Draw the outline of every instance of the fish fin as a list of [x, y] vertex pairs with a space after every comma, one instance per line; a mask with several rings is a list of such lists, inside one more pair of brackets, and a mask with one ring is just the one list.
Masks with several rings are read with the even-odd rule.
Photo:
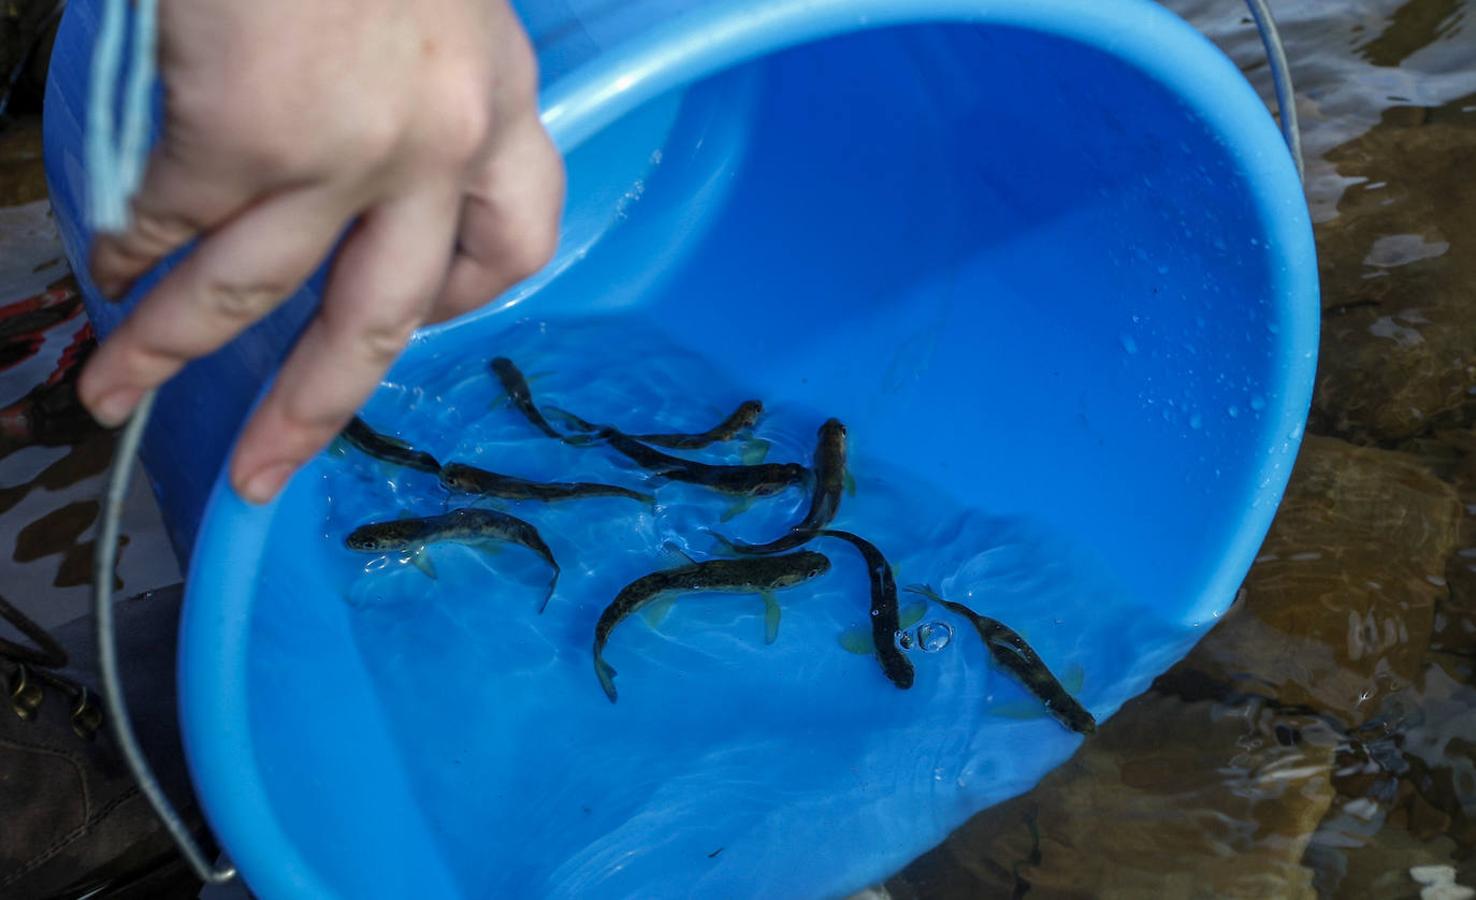
[[877, 651], [869, 628], [857, 627], [842, 632], [838, 637], [838, 642], [842, 649], [850, 653], [858, 655], [871, 656]]
[[1083, 689], [1085, 680], [1085, 670], [1079, 663], [1072, 663], [1064, 669], [1061, 681], [1062, 687], [1073, 697], [1079, 694]]
[[772, 644], [777, 640], [781, 617], [781, 609], [777, 600], [772, 592], [761, 592], [760, 596], [765, 606], [765, 644]]
[[612, 704], [617, 702], [617, 693], [614, 683], [614, 679], [617, 674], [616, 670], [606, 662], [601, 656], [596, 656], [594, 662], [597, 677], [604, 692]]
[[677, 599], [676, 594], [672, 593], [657, 599], [647, 605], [640, 613], [642, 617], [653, 629], [659, 627], [664, 621]]
[[431, 579], [437, 579], [437, 573], [425, 545], [420, 545], [409, 555], [409, 562]]
[[711, 529], [702, 526], [699, 531], [706, 533], [711, 537], [726, 551], [732, 553], [740, 552], [738, 543], [731, 539]]
[[495, 410], [500, 410], [507, 409], [511, 404], [511, 398], [505, 391], [493, 399], [490, 405], [490, 409]]
[[933, 589], [928, 584], [916, 583], [904, 587], [905, 591], [925, 597], [934, 602], [941, 602], [943, 599], [940, 594]]
[[678, 555], [687, 562], [691, 564], [697, 564], [697, 560], [692, 557], [683, 547], [673, 540], [668, 540], [662, 543], [663, 550]]
[[918, 623], [925, 615], [928, 609], [928, 604], [922, 601], [905, 604], [899, 611], [899, 628], [905, 630]]
[[1002, 718], [1024, 721], [1033, 720], [1047, 717], [1049, 712], [1044, 705], [1036, 701], [1021, 700], [993, 705], [987, 708], [987, 712], [991, 715]]
[[720, 521], [727, 522], [749, 510], [754, 505], [754, 498], [750, 495], [738, 499], [726, 510], [720, 515]]
[[467, 543], [472, 548], [489, 556], [497, 556], [501, 554], [504, 548], [501, 542], [490, 539], [482, 539]]
[[547, 419], [554, 420], [563, 426], [575, 431], [586, 432], [598, 431], [597, 426], [572, 413], [560, 407], [551, 405], [546, 405], [540, 408]]
[[740, 458], [743, 465], [753, 466], [763, 463], [767, 457], [772, 445], [769, 441], [763, 439], [750, 437], [743, 445]]
[[530, 373], [525, 376], [525, 383], [531, 385], [540, 381], [544, 381], [556, 373], [553, 371], [540, 371], [535, 373]]
[[844, 488], [847, 495], [851, 497], [855, 497], [857, 490], [857, 482], [852, 472], [848, 470], [844, 473], [843, 480]]
[[404, 440], [393, 436], [381, 434], [380, 437], [384, 443], [399, 449], [410, 451], [414, 449], [411, 444]]
[[545, 612], [556, 590], [559, 574], [557, 568], [553, 574], [537, 612], [540, 616]]

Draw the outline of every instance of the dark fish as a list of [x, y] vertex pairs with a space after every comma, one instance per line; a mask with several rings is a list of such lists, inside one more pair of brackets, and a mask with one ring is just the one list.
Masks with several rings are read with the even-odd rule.
[[650, 504], [655, 502], [652, 495], [613, 485], [581, 482], [538, 482], [493, 472], [462, 463], [447, 463], [440, 471], [440, 482], [448, 489], [464, 493], [514, 500], [556, 501], [560, 500], [597, 497], [622, 497]]
[[760, 496], [770, 495], [803, 482], [809, 474], [804, 466], [793, 463], [766, 463], [755, 465], [713, 465], [675, 457], [650, 447], [612, 428], [600, 428], [596, 435], [614, 449], [657, 477], [704, 486], [727, 493]]
[[768, 593], [795, 586], [827, 572], [831, 564], [824, 555], [809, 550], [787, 555], [753, 559], [715, 559], [651, 573], [628, 584], [602, 613], [596, 625], [593, 649], [595, 671], [602, 687], [613, 704], [618, 696], [613, 682], [616, 672], [603, 658], [602, 653], [609, 636], [621, 621], [643, 607], [676, 592], [722, 591], [727, 592], [758, 593], [764, 596], [766, 607], [766, 638], [771, 641], [778, 627], [778, 605]]
[[749, 544], [715, 535], [724, 544], [736, 552], [747, 554], [764, 554], [781, 552], [795, 548], [812, 539], [819, 530], [827, 526], [836, 515], [846, 483], [846, 428], [839, 420], [832, 418], [820, 426], [814, 464], [815, 484], [809, 509], [803, 520], [782, 537], [763, 544]]
[[366, 524], [355, 529], [346, 539], [346, 546], [351, 550], [377, 553], [400, 552], [408, 554], [412, 563], [433, 578], [435, 573], [425, 552], [426, 545], [443, 542], [461, 543], [480, 549], [492, 549], [496, 543], [514, 543], [533, 551], [552, 569], [553, 575], [539, 611], [543, 611], [555, 590], [560, 571], [553, 554], [533, 525], [521, 519], [495, 510], [463, 508], [439, 515], [426, 517], [411, 517]]
[[529, 421], [534, 426], [548, 436], [563, 441], [567, 440], [566, 436], [554, 429], [535, 405], [526, 379], [513, 362], [505, 357], [496, 357], [491, 362], [490, 366], [510, 400]]
[[867, 565], [871, 584], [870, 617], [874, 652], [886, 677], [900, 689], [908, 689], [913, 685], [915, 674], [912, 664], [896, 644], [897, 634], [901, 628], [896, 583], [892, 568], [879, 549], [868, 541], [850, 532], [825, 529], [814, 533], [844, 540], [852, 544], [860, 553]]
[[[699, 433], [625, 434], [630, 438], [647, 445], [675, 449], [693, 450], [705, 448], [711, 444], [731, 440], [758, 420], [763, 410], [761, 401], [749, 400], [743, 402], [723, 421], [707, 431]], [[595, 425], [561, 409], [559, 414], [576, 429], [587, 432], [601, 431], [601, 426]]]
[[675, 449], [691, 450], [704, 448], [714, 443], [732, 440], [738, 434], [754, 425], [763, 411], [763, 404], [757, 400], [749, 400], [740, 404], [727, 418], [706, 432], [691, 434], [644, 434], [630, 435], [633, 439], [649, 445]]
[[923, 586], [910, 586], [908, 590], [928, 597], [953, 612], [969, 620], [998, 664], [1012, 674], [1043, 703], [1052, 716], [1068, 729], [1090, 735], [1097, 730], [1094, 718], [1060, 683], [1041, 659], [1017, 632], [995, 619], [976, 613], [966, 605], [945, 599]]
[[341, 432], [340, 436], [346, 443], [367, 454], [383, 461], [433, 474], [439, 472], [440, 464], [431, 454], [417, 450], [402, 440], [377, 432], [356, 415]]

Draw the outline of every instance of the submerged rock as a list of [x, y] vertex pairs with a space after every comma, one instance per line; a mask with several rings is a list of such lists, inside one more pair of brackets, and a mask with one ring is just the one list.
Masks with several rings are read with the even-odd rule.
[[1414, 436], [1436, 422], [1457, 421], [1476, 407], [1476, 316], [1471, 315], [1471, 284], [1476, 281], [1476, 183], [1466, 175], [1476, 167], [1476, 118], [1465, 112], [1473, 98], [1466, 97], [1437, 108], [1397, 107], [1385, 111], [1383, 124], [1329, 152], [1326, 158], [1351, 185], [1340, 198], [1337, 217], [1317, 227], [1324, 315], [1318, 381], [1313, 410], [1313, 430], [1340, 434], [1360, 442], [1384, 442]]
[[1363, 722], [1378, 705], [1378, 698], [1409, 683], [1420, 673], [1431, 636], [1436, 602], [1448, 595], [1445, 574], [1456, 543], [1462, 509], [1454, 489], [1409, 454], [1353, 446], [1335, 439], [1310, 437], [1304, 445], [1278, 517], [1245, 584], [1243, 599], [1189, 656], [1184, 665], [1287, 705], [1308, 705], [1329, 713], [1349, 728]]
[[1188, 702], [1151, 692], [1128, 703], [1066, 764], [1048, 776], [1033, 791], [981, 813], [934, 850], [914, 863], [888, 885], [894, 898], [1023, 896], [1101, 898], [1124, 897], [1313, 897], [1312, 872], [1299, 863], [1308, 840], [1333, 798], [1329, 774], [1336, 738], [1327, 727], [1309, 718], [1226, 708], [1208, 701]]

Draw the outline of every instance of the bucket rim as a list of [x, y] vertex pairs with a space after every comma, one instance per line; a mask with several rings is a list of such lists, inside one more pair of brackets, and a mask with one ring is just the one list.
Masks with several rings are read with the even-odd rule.
[[[1208, 623], [1223, 613], [1267, 533], [1286, 484], [1311, 402], [1319, 323], [1316, 261], [1310, 217], [1294, 165], [1271, 115], [1232, 61], [1187, 22], [1150, 0], [821, 0], [817, 2], [744, 0], [695, 8], [596, 56], [548, 85], [541, 94], [544, 123], [561, 152], [567, 153], [647, 100], [755, 58], [843, 34], [914, 24], [954, 24], [1013, 27], [1040, 32], [1106, 51], [1163, 85], [1225, 142], [1266, 236], [1278, 332], [1272, 353], [1285, 362], [1267, 385], [1259, 447], [1267, 447], [1246, 511], [1233, 517], [1225, 551], [1181, 619], [1186, 627]], [[248, 657], [256, 580], [278, 502], [253, 507], [236, 496], [224, 470], [218, 474], [196, 536], [180, 629], [178, 665], [181, 730], [189, 766], [211, 826], [254, 892], [264, 896], [334, 896], [334, 889], [299, 851], [277, 816], [253, 745]], [[416, 345], [433, 338], [444, 325], [417, 332]]]

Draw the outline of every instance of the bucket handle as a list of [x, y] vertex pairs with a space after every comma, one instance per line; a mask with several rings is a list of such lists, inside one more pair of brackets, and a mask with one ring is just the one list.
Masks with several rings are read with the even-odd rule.
[[[122, 692], [113, 625], [112, 590], [123, 501], [128, 490], [140, 443], [157, 391], [146, 391], [123, 431], [112, 461], [100, 515], [100, 532], [95, 545], [93, 575], [93, 597], [102, 693], [112, 733], [135, 780], [198, 878], [209, 884], [224, 884], [237, 876], [235, 866], [214, 867], [165, 793], [139, 746]], [[1265, 0], [1246, 0], [1265, 48], [1274, 83], [1281, 128], [1300, 178], [1305, 179], [1298, 119], [1286, 55], [1277, 27]]]
[[140, 441], [157, 392], [151, 390], [145, 393], [121, 435], [110, 469], [100, 516], [100, 531], [95, 545], [93, 575], [93, 595], [101, 690], [111, 731], [135, 780], [195, 873], [203, 882], [222, 885], [237, 875], [233, 865], [217, 868], [213, 866], [164, 792], [138, 744], [121, 685], [114, 631], [112, 593], [122, 508], [130, 483]]
[[1305, 183], [1305, 170], [1299, 121], [1287, 56], [1276, 22], [1265, 0], [1246, 0], [1249, 9], [1263, 43], [1274, 85], [1275, 94], [1282, 133], [1296, 168], [1300, 180]]

